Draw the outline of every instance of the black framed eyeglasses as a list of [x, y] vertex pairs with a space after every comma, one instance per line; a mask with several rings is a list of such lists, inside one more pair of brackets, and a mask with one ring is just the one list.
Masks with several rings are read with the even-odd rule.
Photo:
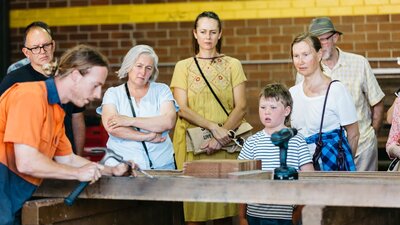
[[333, 32], [332, 34], [325, 38], [319, 38], [319, 39], [321, 43], [325, 43], [332, 37], [337, 33]]
[[39, 46], [31, 48], [25, 46], [23, 47], [29, 50], [34, 54], [39, 54], [43, 48], [44, 52], [49, 52], [47, 51], [51, 50], [52, 46], [53, 46], [53, 42], [48, 43], [44, 44], [41, 46]]
[[244, 144], [245, 140], [244, 138], [243, 140], [243, 138], [239, 136], [240, 137], [236, 137], [236, 132], [232, 130], [229, 130], [228, 133], [229, 138], [233, 139], [231, 140], [234, 141], [235, 144], [242, 148]]

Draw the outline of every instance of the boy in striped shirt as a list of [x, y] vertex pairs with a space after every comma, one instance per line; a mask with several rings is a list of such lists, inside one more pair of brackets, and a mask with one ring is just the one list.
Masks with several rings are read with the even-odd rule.
[[[286, 87], [281, 84], [276, 83], [267, 85], [261, 92], [259, 96], [259, 115], [261, 123], [264, 125], [264, 129], [249, 137], [245, 143], [238, 159], [253, 159], [262, 161], [262, 170], [267, 170], [271, 171], [280, 166], [279, 148], [272, 143], [270, 138], [272, 133], [287, 127], [286, 125], [289, 121], [293, 103], [290, 93]], [[293, 225], [292, 221], [293, 205], [283, 205], [253, 204], [241, 204], [239, 213], [240, 225], [262, 225], [266, 224], [283, 225]], [[299, 133], [288, 141], [287, 166], [296, 168], [301, 171], [314, 171], [310, 152], [303, 136]]]

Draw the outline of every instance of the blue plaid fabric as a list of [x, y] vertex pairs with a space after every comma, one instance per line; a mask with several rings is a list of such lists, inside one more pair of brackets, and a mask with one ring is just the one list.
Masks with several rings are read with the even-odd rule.
[[21, 67], [26, 65], [30, 63], [30, 60], [27, 58], [23, 58], [25, 59], [22, 59], [16, 62], [9, 66], [7, 70], [7, 74], [15, 70], [20, 68]]
[[[320, 161], [320, 165], [322, 164], [321, 171], [356, 171], [356, 167], [354, 161], [349, 143], [343, 131], [341, 131], [342, 127], [328, 132], [322, 133], [322, 145]], [[306, 142], [309, 144], [313, 143], [317, 144], [319, 136], [318, 133], [306, 138]], [[342, 133], [342, 141], [341, 146], [343, 150], [344, 155], [339, 154], [340, 133]], [[340, 160], [345, 160], [345, 163], [340, 163]]]

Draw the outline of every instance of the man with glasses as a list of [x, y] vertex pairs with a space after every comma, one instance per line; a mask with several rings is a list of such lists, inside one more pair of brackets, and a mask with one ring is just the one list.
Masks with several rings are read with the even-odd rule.
[[[326, 17], [314, 18], [309, 27], [309, 32], [319, 38], [322, 46], [322, 57], [321, 64], [325, 73], [333, 79], [340, 80], [347, 88], [351, 94], [355, 104], [357, 111], [360, 135], [358, 147], [355, 159], [356, 166], [358, 171], [376, 171], [378, 166], [378, 151], [377, 135], [382, 122], [384, 109], [383, 100], [384, 95], [366, 58], [362, 56], [351, 53], [345, 52], [338, 48], [336, 44], [342, 32], [336, 30], [330, 18]], [[297, 74], [296, 83], [299, 83], [302, 77]]]
[[[0, 84], [0, 96], [8, 89], [16, 83], [34, 81], [42, 81], [47, 79], [52, 75], [50, 71], [46, 70], [46, 66], [53, 61], [55, 46], [55, 42], [52, 38], [52, 33], [49, 27], [45, 22], [37, 21], [28, 25], [25, 29], [23, 40], [24, 45], [22, 51], [30, 63], [19, 68], [7, 74]], [[63, 105], [66, 115], [64, 121], [66, 134], [71, 143], [75, 153], [80, 154], [83, 150], [85, 138], [85, 129], [84, 116], [83, 114], [84, 108], [76, 107], [71, 103]]]

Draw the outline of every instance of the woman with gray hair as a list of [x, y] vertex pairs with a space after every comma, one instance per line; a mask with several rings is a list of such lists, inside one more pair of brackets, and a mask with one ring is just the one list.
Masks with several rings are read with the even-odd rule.
[[[146, 45], [137, 45], [129, 50], [124, 59], [121, 67], [118, 72], [118, 77], [121, 79], [128, 77], [127, 82], [116, 87], [109, 88], [106, 92], [101, 106], [97, 108], [97, 112], [102, 115], [102, 123], [109, 135], [107, 144], [107, 148], [114, 150], [118, 154], [122, 155], [125, 160], [133, 160], [143, 169], [175, 169], [173, 153], [173, 146], [168, 134], [169, 130], [175, 126], [176, 114], [178, 107], [168, 86], [162, 83], [155, 82], [158, 75], [158, 57], [152, 48]], [[111, 166], [114, 162], [106, 162]]]

